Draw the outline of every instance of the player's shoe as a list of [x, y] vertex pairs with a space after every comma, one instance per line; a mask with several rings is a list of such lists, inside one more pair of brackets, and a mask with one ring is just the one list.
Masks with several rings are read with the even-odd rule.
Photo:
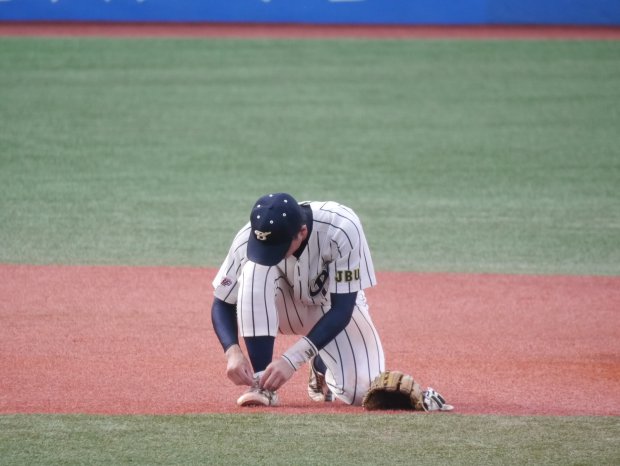
[[279, 402], [278, 394], [274, 391], [259, 388], [258, 383], [258, 377], [252, 386], [243, 394], [238, 398], [237, 403], [239, 407], [250, 407], [263, 406], [267, 407], [272, 406], [277, 406]]
[[427, 411], [452, 411], [454, 408], [454, 406], [446, 403], [446, 400], [437, 392], [433, 388], [429, 387], [423, 393], [424, 397], [423, 402], [425, 407]]
[[326, 383], [324, 375], [314, 369], [314, 358], [309, 361], [310, 370], [307, 390], [310, 398], [316, 402], [332, 402], [334, 398], [333, 394]]

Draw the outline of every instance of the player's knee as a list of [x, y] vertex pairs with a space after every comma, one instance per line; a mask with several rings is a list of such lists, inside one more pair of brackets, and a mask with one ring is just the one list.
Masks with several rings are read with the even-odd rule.
[[338, 396], [341, 400], [350, 405], [355, 406], [361, 406], [364, 398], [370, 387], [370, 382], [372, 381], [364, 379], [365, 380], [358, 380], [356, 385], [349, 388], [345, 387], [342, 394]]

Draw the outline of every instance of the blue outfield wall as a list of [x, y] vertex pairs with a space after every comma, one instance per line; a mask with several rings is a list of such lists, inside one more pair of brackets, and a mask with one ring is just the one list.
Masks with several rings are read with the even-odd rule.
[[585, 25], [620, 26], [620, 0], [0, 0], [0, 21], [108, 21], [147, 22], [221, 22], [282, 23], [422, 25], [482, 25], [505, 24], [530, 25]]

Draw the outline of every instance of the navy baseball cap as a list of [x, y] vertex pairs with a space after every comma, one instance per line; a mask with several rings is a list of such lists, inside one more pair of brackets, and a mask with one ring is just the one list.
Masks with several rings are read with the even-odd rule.
[[298, 203], [291, 195], [284, 193], [276, 193], [263, 196], [256, 201], [250, 215], [251, 231], [247, 247], [247, 256], [251, 261], [261, 265], [270, 266], [278, 264], [285, 256], [294, 238], [300, 230], [303, 224], [303, 216], [301, 208]]

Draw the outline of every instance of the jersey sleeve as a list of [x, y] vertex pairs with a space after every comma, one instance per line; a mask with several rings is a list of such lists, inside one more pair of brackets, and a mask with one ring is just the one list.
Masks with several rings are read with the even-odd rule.
[[247, 261], [247, 244], [249, 235], [250, 227], [248, 223], [239, 231], [234, 240], [224, 261], [221, 266], [212, 283], [214, 290], [214, 296], [223, 301], [230, 304], [237, 304], [238, 279], [241, 273], [243, 266]]
[[374, 268], [366, 238], [359, 218], [353, 212], [349, 211], [343, 216], [339, 216], [338, 221], [333, 222], [333, 234], [331, 242], [332, 254], [333, 259], [330, 264], [330, 293], [353, 293], [376, 285], [376, 278]]

